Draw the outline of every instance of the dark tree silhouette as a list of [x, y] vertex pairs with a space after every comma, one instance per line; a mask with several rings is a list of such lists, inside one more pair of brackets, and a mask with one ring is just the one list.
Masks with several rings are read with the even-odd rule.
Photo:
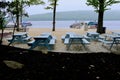
[[85, 3], [89, 6], [93, 6], [95, 8], [95, 12], [99, 13], [98, 14], [98, 23], [97, 32], [101, 34], [105, 32], [103, 30], [103, 26], [104, 12], [107, 10], [109, 10], [107, 7], [117, 3], [120, 3], [120, 1], [118, 0], [87, 0], [87, 3]]

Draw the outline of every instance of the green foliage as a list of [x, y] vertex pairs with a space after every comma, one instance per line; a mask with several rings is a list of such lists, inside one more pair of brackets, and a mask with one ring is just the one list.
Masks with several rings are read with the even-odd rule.
[[18, 15], [22, 16], [23, 16], [23, 15], [27, 17], [28, 17], [27, 11], [26, 13], [24, 9], [26, 6], [34, 5], [45, 4], [42, 0], [15, 0], [11, 2], [9, 6], [10, 8], [9, 9], [12, 13], [14, 15], [20, 14]]
[[5, 19], [6, 13], [6, 9], [8, 5], [8, 3], [6, 2], [0, 2], [0, 29], [6, 28], [4, 27], [6, 22]]
[[89, 6], [93, 6], [94, 7], [96, 12], [98, 12], [98, 23], [97, 32], [101, 34], [102, 32], [103, 34], [103, 22], [104, 16], [104, 12], [110, 8], [107, 8], [107, 7], [117, 3], [120, 3], [120, 1], [116, 0], [87, 0], [87, 3], [85, 3]]
[[48, 10], [49, 9], [53, 9], [53, 7], [49, 6], [48, 6], [44, 8]]
[[108, 10], [110, 9], [106, 7], [113, 5], [114, 4], [120, 3], [120, 0], [87, 0], [87, 3], [85, 3], [89, 6], [95, 7], [94, 8], [97, 13], [100, 7], [100, 5], [103, 5], [103, 10], [102, 8], [103, 12], [107, 10]]
[[55, 4], [55, 0], [48, 0], [49, 4], [46, 8], [45, 6], [45, 9], [54, 9], [54, 6], [57, 5], [59, 4], [57, 4], [58, 0], [56, 0], [56, 2]]
[[46, 3], [42, 0], [28, 0], [31, 5], [37, 5], [41, 4], [42, 5]]

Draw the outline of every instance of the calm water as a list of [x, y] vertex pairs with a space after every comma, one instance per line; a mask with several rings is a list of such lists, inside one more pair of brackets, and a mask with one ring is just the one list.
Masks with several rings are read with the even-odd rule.
[[[52, 28], [52, 21], [29, 21], [32, 23], [32, 27], [37, 28]], [[104, 21], [104, 25], [102, 26], [106, 27], [106, 28], [111, 30], [116, 29], [120, 29], [120, 21]], [[70, 25], [76, 22], [77, 21], [56, 21], [56, 28], [69, 28]], [[78, 21], [81, 22], [89, 22], [87, 21]]]

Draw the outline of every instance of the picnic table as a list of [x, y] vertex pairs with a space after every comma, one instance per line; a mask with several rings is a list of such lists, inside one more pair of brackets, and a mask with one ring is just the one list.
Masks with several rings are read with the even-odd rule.
[[99, 33], [95, 32], [87, 32], [87, 36], [90, 37], [91, 40], [98, 40], [99, 36]]
[[78, 44], [76, 45], [81, 44], [82, 44], [84, 48], [86, 48], [85, 45], [90, 43], [90, 42], [83, 38], [83, 36], [75, 34], [69, 34], [69, 38], [65, 38], [64, 43], [65, 44], [67, 45], [67, 50], [69, 50], [70, 46], [73, 44]]
[[120, 44], [120, 36], [112, 36], [113, 40], [111, 44], [110, 49], [112, 48], [115, 43], [117, 45]]
[[120, 37], [120, 32], [112, 32], [112, 34], [117, 35], [119, 35]]
[[11, 38], [7, 38], [10, 43], [18, 42], [23, 43], [25, 43], [31, 39], [31, 38], [28, 34], [27, 32], [18, 32], [20, 33], [15, 33]]
[[110, 50], [112, 48], [115, 43], [116, 45], [120, 44], [120, 36], [119, 35], [111, 34], [105, 34], [105, 38], [100, 40], [103, 44], [101, 45], [106, 44], [110, 44]]
[[61, 37], [61, 38], [64, 43], [65, 38], [69, 38], [69, 35], [74, 34], [76, 33], [73, 32], [66, 32], [66, 34]]
[[28, 43], [29, 46], [32, 46], [28, 49], [33, 49], [38, 46], [43, 46], [47, 47], [48, 50], [51, 50], [53, 47], [55, 43], [55, 38], [54, 40], [53, 36], [49, 35], [42, 35], [33, 37], [35, 39], [29, 42]]

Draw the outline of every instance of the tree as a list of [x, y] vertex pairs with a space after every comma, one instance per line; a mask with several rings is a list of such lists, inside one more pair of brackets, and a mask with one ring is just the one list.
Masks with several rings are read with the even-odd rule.
[[52, 31], [55, 31], [55, 27], [56, 19], [56, 7], [58, 0], [49, 0], [50, 4], [50, 5], [45, 8], [48, 9], [53, 9], [53, 26]]
[[97, 32], [101, 34], [104, 33], [103, 30], [103, 25], [104, 13], [107, 9], [108, 10], [110, 9], [108, 8], [107, 7], [117, 3], [120, 3], [120, 1], [118, 0], [87, 0], [87, 3], [85, 3], [89, 6], [93, 6], [95, 10], [96, 13], [97, 11], [98, 15], [98, 23]]
[[41, 4], [42, 5], [46, 3], [42, 0], [28, 0], [30, 5], [40, 5]]
[[20, 1], [22, 0], [12, 0], [14, 1], [10, 2], [9, 6], [9, 10], [8, 8], [9, 12], [11, 12], [11, 16], [15, 16], [14, 17], [16, 21], [15, 22], [15, 26], [17, 29], [18, 32], [20, 30], [19, 26], [20, 24], [20, 20], [21, 8]]
[[42, 4], [40, 5], [46, 4], [41, 0], [21, 0], [20, 3], [20, 15], [21, 19], [20, 17], [20, 23], [22, 23], [22, 17], [25, 16], [29, 17], [29, 15], [27, 13], [27, 11], [26, 13], [24, 8], [28, 6], [34, 5], [38, 5]]
[[[24, 8], [27, 6], [34, 5], [43, 4], [45, 3], [41, 0], [14, 0], [10, 3], [9, 7], [8, 11], [9, 10], [10, 13], [11, 11], [11, 17], [14, 24], [13, 35], [14, 35], [15, 29], [16, 27], [18, 32], [19, 30], [19, 23], [22, 23], [22, 17], [23, 15], [28, 16], [27, 12], [26, 14]], [[14, 18], [16, 18], [16, 21], [14, 21]], [[7, 44], [9, 45], [12, 43]]]
[[7, 23], [6, 20], [5, 21], [7, 11], [8, 5], [9, 2], [5, 2], [1, 1], [0, 4], [0, 29], [2, 30], [1, 34], [0, 45], [2, 44], [3, 35], [4, 29]]
[[[26, 14], [24, 8], [27, 6], [34, 5], [43, 4], [45, 3], [41, 0], [13, 0], [11, 3], [11, 7], [10, 8], [12, 12], [16, 17], [16, 23], [17, 31], [21, 30], [19, 28], [20, 23], [22, 23], [22, 17], [23, 15], [28, 17], [28, 16], [27, 12]], [[24, 13], [23, 14], [23, 12], [24, 12]]]

